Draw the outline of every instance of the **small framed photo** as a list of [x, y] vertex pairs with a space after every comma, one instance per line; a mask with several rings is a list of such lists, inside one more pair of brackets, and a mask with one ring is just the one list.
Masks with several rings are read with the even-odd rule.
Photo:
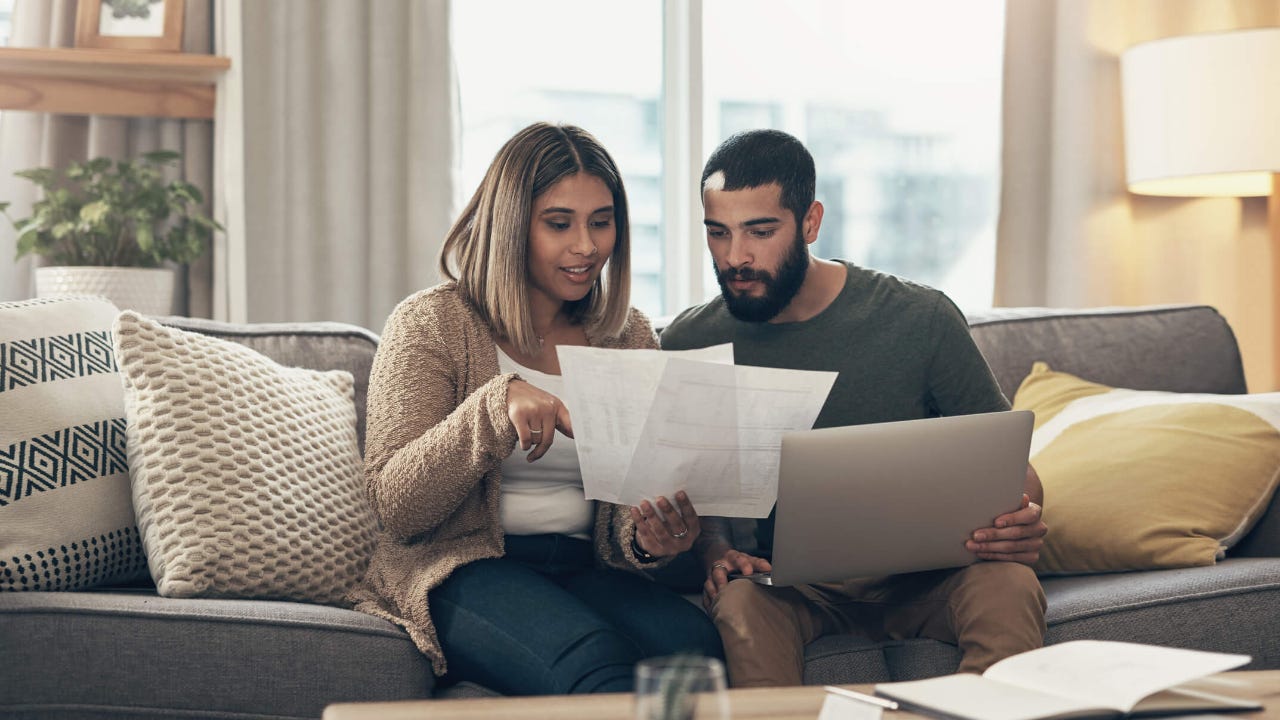
[[181, 51], [183, 28], [183, 0], [78, 0], [75, 47], [86, 48], [176, 52]]

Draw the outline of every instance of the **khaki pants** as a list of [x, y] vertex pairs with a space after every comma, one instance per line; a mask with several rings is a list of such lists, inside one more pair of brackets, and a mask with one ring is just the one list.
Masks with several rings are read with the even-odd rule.
[[859, 632], [874, 640], [930, 638], [958, 645], [963, 654], [959, 672], [981, 672], [1001, 658], [1043, 646], [1045, 595], [1032, 569], [1024, 565], [1004, 562], [980, 562], [967, 567], [841, 582], [778, 588], [759, 585], [740, 578], [723, 586], [710, 612], [724, 643], [730, 684], [735, 687], [802, 685], [805, 645], [823, 635]]

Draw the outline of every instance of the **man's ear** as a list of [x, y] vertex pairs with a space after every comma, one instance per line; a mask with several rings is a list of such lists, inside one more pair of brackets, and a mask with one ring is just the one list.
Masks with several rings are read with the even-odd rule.
[[817, 239], [824, 212], [824, 208], [820, 201], [814, 201], [810, 206], [803, 218], [802, 229], [802, 235], [806, 244], [813, 244]]

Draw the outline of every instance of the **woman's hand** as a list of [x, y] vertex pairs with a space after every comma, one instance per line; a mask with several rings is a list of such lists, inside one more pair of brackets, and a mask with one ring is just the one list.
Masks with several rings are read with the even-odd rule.
[[629, 509], [636, 526], [636, 542], [640, 549], [655, 557], [673, 556], [690, 549], [700, 533], [700, 523], [696, 512], [686, 493], [682, 490], [675, 495], [678, 508], [661, 495], [656, 503], [662, 514], [661, 518], [648, 500]]
[[507, 393], [508, 416], [518, 436], [520, 448], [526, 451], [533, 448], [526, 458], [531, 463], [543, 456], [552, 445], [556, 429], [568, 437], [573, 438], [572, 427], [568, 411], [559, 398], [521, 380], [513, 380], [508, 384]]

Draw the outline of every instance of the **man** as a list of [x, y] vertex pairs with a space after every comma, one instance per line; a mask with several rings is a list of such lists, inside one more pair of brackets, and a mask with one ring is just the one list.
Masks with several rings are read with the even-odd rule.
[[[797, 139], [776, 130], [742, 132], [726, 140], [711, 156], [701, 177], [707, 239], [721, 289], [721, 297], [683, 312], [661, 335], [663, 349], [687, 349], [731, 342], [739, 364], [839, 372], [816, 428], [1006, 410], [1010, 407], [972, 339], [962, 314], [942, 292], [847, 263], [814, 258], [807, 247], [817, 239], [824, 207], [816, 201], [814, 159]], [[928, 637], [959, 645], [962, 652], [961, 672], [979, 672], [1004, 657], [1043, 645], [1045, 596], [1030, 565], [1036, 561], [1047, 529], [1041, 519], [1042, 490], [1036, 472], [1028, 466], [1022, 509], [996, 518], [993, 527], [976, 530], [965, 545], [982, 561], [963, 568], [779, 588], [728, 577], [730, 572], [748, 574], [770, 570], [774, 514], [757, 524], [757, 552], [752, 556], [731, 547], [726, 522], [707, 519], [695, 549], [707, 573], [703, 598], [724, 642], [732, 686], [801, 685], [805, 645], [821, 635], [859, 631], [877, 640]]]

